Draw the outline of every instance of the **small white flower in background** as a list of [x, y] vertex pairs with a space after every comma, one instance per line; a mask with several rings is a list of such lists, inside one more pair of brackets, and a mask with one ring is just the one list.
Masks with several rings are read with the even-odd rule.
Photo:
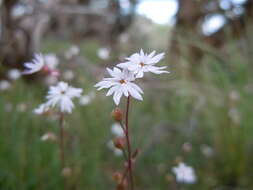
[[121, 34], [119, 39], [121, 43], [127, 43], [129, 40], [129, 35], [126, 33], [122, 34]]
[[111, 126], [111, 130], [112, 134], [118, 137], [124, 137], [124, 135], [125, 137], [124, 132], [120, 124], [119, 123], [115, 123]]
[[241, 118], [240, 112], [234, 107], [234, 108], [229, 109], [228, 114], [228, 115], [232, 121], [236, 124], [240, 124]]
[[46, 105], [50, 107], [54, 107], [57, 106], [61, 112], [64, 112], [71, 113], [74, 106], [72, 99], [80, 97], [82, 92], [82, 89], [73, 87], [64, 82], [60, 82], [55, 86], [51, 86], [48, 92]]
[[74, 72], [71, 70], [66, 70], [63, 74], [63, 76], [64, 80], [68, 80], [68, 81], [73, 79], [74, 77]]
[[202, 153], [202, 154], [207, 157], [212, 157], [214, 155], [214, 151], [213, 148], [205, 144], [203, 144], [203, 146], [202, 144], [200, 148]]
[[25, 112], [27, 109], [27, 104], [23, 103], [19, 103], [17, 106], [17, 111], [20, 112]]
[[79, 98], [79, 104], [84, 106], [89, 104], [95, 97], [95, 93], [94, 92], [90, 92], [90, 93], [87, 94], [89, 95], [84, 95]]
[[47, 75], [44, 79], [44, 83], [49, 86], [54, 85], [58, 82], [58, 78], [55, 76], [51, 75]]
[[40, 54], [36, 54], [35, 53], [34, 58], [31, 62], [28, 62], [24, 63], [25, 69], [26, 67], [25, 71], [22, 72], [22, 74], [32, 74], [38, 72], [42, 70], [46, 72], [50, 73], [50, 75], [57, 76], [59, 75], [59, 73], [56, 69], [56, 67], [59, 63], [59, 61], [56, 55], [54, 54], [48, 54], [44, 55]]
[[141, 78], [143, 77], [145, 72], [151, 72], [155, 74], [169, 73], [170, 72], [163, 70], [168, 67], [165, 66], [161, 67], [154, 66], [160, 61], [160, 60], [164, 58], [164, 53], [161, 53], [157, 55], [155, 55], [156, 52], [154, 51], [149, 54], [145, 54], [142, 49], [141, 49], [140, 53], [136, 53], [125, 59], [128, 61], [118, 64], [117, 66], [121, 68], [126, 68], [131, 71], [133, 71], [136, 76], [136, 78]]
[[122, 150], [119, 149], [115, 147], [113, 141], [111, 140], [107, 143], [107, 147], [112, 151], [113, 151], [115, 156], [122, 156], [123, 154]]
[[46, 103], [42, 103], [44, 104], [39, 105], [39, 107], [34, 109], [33, 112], [34, 114], [39, 115], [46, 113], [50, 108], [49, 107]]
[[68, 59], [74, 58], [73, 57], [78, 55], [80, 52], [80, 50], [78, 46], [74, 45], [70, 47], [70, 49], [65, 52], [65, 57]]
[[12, 112], [13, 110], [13, 105], [10, 103], [6, 103], [5, 106], [5, 111], [8, 112]]
[[45, 62], [42, 54], [36, 54], [35, 53], [34, 58], [31, 62], [28, 62], [24, 63], [24, 65], [26, 69], [27, 70], [23, 71], [23, 74], [32, 74], [38, 72], [43, 69], [44, 65], [45, 67]]
[[57, 67], [59, 63], [59, 59], [58, 58], [55, 54], [51, 53], [47, 54], [45, 54], [44, 57], [45, 63], [48, 67], [51, 71], [52, 70], [56, 69], [56, 67]]
[[21, 76], [21, 72], [17, 69], [13, 69], [9, 70], [7, 74], [9, 79], [14, 80], [16, 80], [20, 78]]
[[110, 54], [110, 50], [107, 48], [99, 48], [97, 51], [97, 56], [102, 59], [105, 60], [109, 58]]
[[52, 132], [49, 132], [45, 134], [41, 137], [42, 142], [43, 141], [56, 141], [57, 139], [56, 135]]
[[110, 88], [105, 96], [109, 96], [113, 94], [113, 99], [116, 105], [118, 105], [122, 96], [123, 95], [127, 97], [130, 95], [134, 98], [138, 100], [143, 100], [142, 96], [143, 92], [140, 87], [133, 83], [135, 79], [135, 77], [133, 73], [126, 69], [121, 70], [115, 67], [114, 66], [113, 70], [107, 68], [108, 73], [113, 77], [111, 78], [105, 78], [100, 82], [95, 85], [98, 89], [99, 90], [106, 88]]
[[79, 100], [79, 104], [84, 106], [89, 104], [91, 101], [91, 100], [90, 96], [86, 95], [84, 95], [80, 97]]
[[1, 80], [0, 83], [0, 90], [3, 91], [4, 91], [10, 88], [11, 87], [11, 83], [9, 81], [5, 80]]
[[196, 178], [194, 170], [192, 167], [188, 166], [187, 165], [183, 163], [178, 163], [180, 164], [176, 167], [174, 167], [173, 166], [172, 171], [176, 176], [176, 178], [177, 182], [181, 183], [185, 183], [192, 184], [196, 182]]

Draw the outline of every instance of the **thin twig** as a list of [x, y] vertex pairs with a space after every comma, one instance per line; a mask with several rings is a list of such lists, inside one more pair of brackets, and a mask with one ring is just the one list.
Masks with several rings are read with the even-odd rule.
[[128, 169], [130, 181], [130, 189], [133, 190], [134, 190], [133, 174], [132, 165], [132, 158], [131, 147], [129, 133], [128, 119], [129, 113], [130, 100], [130, 96], [129, 95], [127, 99], [126, 112], [126, 118], [125, 122], [126, 126], [125, 133], [127, 143], [128, 159]]
[[65, 167], [65, 161], [64, 146], [64, 115], [61, 111], [59, 120], [60, 134], [60, 154], [61, 166], [63, 170]]

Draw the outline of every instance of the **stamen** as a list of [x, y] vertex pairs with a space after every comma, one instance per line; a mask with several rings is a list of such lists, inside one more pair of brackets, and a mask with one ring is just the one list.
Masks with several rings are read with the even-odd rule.
[[125, 80], [121, 79], [119, 82], [122, 84], [125, 83]]
[[139, 64], [143, 67], [145, 64], [142, 62]]

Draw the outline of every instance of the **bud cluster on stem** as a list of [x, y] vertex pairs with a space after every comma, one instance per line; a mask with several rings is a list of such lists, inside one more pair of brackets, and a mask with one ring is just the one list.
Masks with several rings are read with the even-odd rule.
[[[124, 132], [124, 137], [118, 137], [113, 140], [114, 146], [119, 149], [124, 153], [125, 161], [125, 169], [123, 173], [123, 174], [118, 173], [118, 172], [114, 174], [114, 178], [117, 183], [117, 190], [124, 190], [128, 183], [130, 186], [130, 190], [134, 190], [133, 170], [133, 161], [134, 159], [137, 155], [138, 150], [136, 150], [133, 155], [132, 153], [132, 149], [130, 139], [129, 128], [129, 124], [128, 119], [129, 121], [129, 116], [130, 96], [127, 97], [126, 111], [124, 121], [125, 119], [125, 125], [123, 122], [123, 116], [122, 112], [119, 108], [115, 108], [112, 112], [111, 117], [117, 122], [119, 122]], [[128, 177], [128, 180], [125, 178]]]

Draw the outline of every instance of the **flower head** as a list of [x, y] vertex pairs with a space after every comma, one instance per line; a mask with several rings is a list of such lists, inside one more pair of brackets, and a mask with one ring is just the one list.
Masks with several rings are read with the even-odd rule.
[[188, 183], [190, 184], [195, 183], [196, 179], [195, 173], [192, 167], [188, 166], [187, 165], [183, 163], [178, 163], [180, 164], [176, 167], [173, 167], [172, 172], [173, 170], [173, 172], [176, 176], [177, 181], [183, 183]]
[[45, 107], [40, 108], [43, 110], [49, 107], [58, 107], [61, 112], [64, 112], [71, 113], [74, 106], [72, 99], [75, 98], [80, 97], [82, 92], [82, 89], [73, 87], [64, 82], [60, 82], [55, 86], [51, 86], [46, 97], [48, 101], [44, 104]]
[[155, 66], [155, 64], [159, 62], [163, 57], [164, 59], [164, 53], [162, 53], [155, 55], [156, 52], [154, 51], [149, 54], [145, 54], [142, 49], [141, 49], [140, 53], [136, 53], [125, 59], [128, 61], [118, 64], [117, 66], [121, 68], [126, 68], [131, 71], [136, 75], [136, 78], [141, 78], [143, 77], [145, 72], [151, 72], [155, 74], [168, 73], [170, 72], [163, 70], [168, 67], [165, 66], [161, 67], [159, 67]]
[[53, 53], [48, 53], [50, 54], [45, 54], [44, 57], [45, 63], [48, 67], [51, 71], [52, 70], [56, 69], [57, 65], [58, 67], [59, 61], [59, 60], [57, 56]]
[[5, 80], [1, 80], [0, 83], [0, 90], [3, 91], [4, 91], [10, 88], [11, 87], [11, 83], [9, 81]]
[[107, 96], [109, 96], [113, 94], [113, 99], [116, 105], [118, 105], [122, 96], [123, 95], [127, 97], [130, 95], [134, 98], [138, 100], [143, 100], [142, 96], [141, 95], [143, 92], [140, 87], [133, 83], [135, 79], [134, 73], [126, 69], [121, 70], [115, 67], [114, 66], [113, 70], [107, 68], [108, 73], [113, 77], [111, 78], [105, 78], [94, 86], [98, 88], [98, 90], [100, 90], [104, 88], [110, 88], [106, 95]]
[[9, 70], [8, 74], [8, 78], [12, 80], [18, 80], [16, 79], [20, 78], [21, 74], [19, 70], [17, 69], [12, 69], [10, 70]]
[[32, 74], [38, 72], [42, 70], [46, 72], [51, 74], [52, 75], [58, 76], [59, 74], [58, 70], [56, 70], [56, 67], [59, 63], [59, 61], [56, 55], [54, 54], [47, 54], [43, 56], [42, 54], [36, 54], [35, 53], [34, 58], [31, 62], [28, 62], [24, 63], [24, 65], [26, 69], [27, 70], [23, 71], [23, 74]]
[[23, 74], [31, 74], [35, 73], [39, 71], [45, 66], [45, 62], [43, 57], [42, 54], [36, 54], [35, 53], [34, 58], [31, 62], [28, 62], [24, 63], [24, 65], [26, 69], [27, 70], [23, 71]]

